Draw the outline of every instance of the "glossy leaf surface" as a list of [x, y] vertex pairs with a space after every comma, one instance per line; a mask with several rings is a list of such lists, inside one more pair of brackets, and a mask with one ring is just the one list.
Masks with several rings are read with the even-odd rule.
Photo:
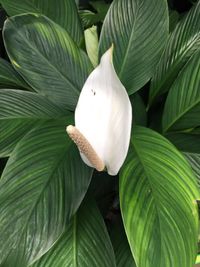
[[[34, 129], [23, 138], [15, 148], [10, 157], [2, 175], [0, 182], [0, 262], [2, 262], [13, 249], [17, 248], [20, 254], [29, 264], [41, 257], [57, 240], [63, 232], [66, 223], [77, 210], [86, 192], [90, 182], [92, 170], [85, 165], [80, 158], [79, 153], [75, 147], [67, 137], [65, 129], [65, 122], [55, 122], [57, 123], [48, 122], [39, 127]], [[71, 120], [69, 117], [66, 123]]]
[[0, 88], [22, 88], [29, 89], [29, 87], [22, 78], [15, 70], [10, 63], [5, 60], [1, 58], [0, 59]]
[[163, 49], [167, 39], [168, 29], [168, 15], [167, 4], [165, 0], [138, 0], [134, 1], [130, 0], [122, 1], [124, 0], [115, 0], [112, 4], [105, 18], [100, 39], [100, 53], [101, 55], [114, 43], [114, 65], [120, 79], [126, 88], [129, 94], [131, 94], [141, 88], [151, 77], [154, 71], [159, 58], [160, 54]]
[[169, 267], [173, 266], [180, 267], [192, 267], [195, 262], [197, 247], [198, 225], [198, 209], [196, 201], [199, 197], [199, 193], [194, 175], [189, 165], [183, 156], [169, 141], [150, 129], [137, 127], [133, 131], [130, 150], [129, 154], [120, 178], [120, 200], [122, 213], [126, 231], [130, 246], [136, 262], [137, 267], [152, 267], [156, 266]]
[[199, 91], [200, 85], [200, 51], [194, 55], [172, 86], [167, 98], [165, 105], [163, 116], [163, 132], [170, 131], [188, 129], [199, 126], [200, 124], [200, 119], [199, 115], [200, 109], [200, 89]]
[[49, 252], [46, 254], [37, 262], [31, 267], [64, 267], [68, 266], [73, 267], [90, 267], [88, 266], [97, 267], [115, 267], [115, 259], [112, 246], [103, 220], [96, 206], [92, 200], [85, 200], [76, 214], [71, 221], [65, 232], [62, 236]]
[[20, 90], [2, 89], [0, 92], [0, 157], [8, 157], [16, 145], [24, 135], [34, 127], [48, 120], [61, 118], [67, 116], [67, 113], [62, 113], [64, 112], [43, 96], [41, 96], [35, 93], [22, 91]]
[[187, 63], [196, 51], [199, 50], [200, 44], [200, 0], [198, 2], [180, 22], [179, 22], [169, 38], [166, 48], [158, 65], [155, 74], [152, 79], [151, 86], [149, 102], [152, 103], [157, 96], [161, 94], [166, 92], [170, 88], [177, 76], [184, 68]]
[[45, 15], [68, 31], [73, 40], [79, 43], [83, 37], [83, 33], [81, 23], [78, 14], [77, 8], [74, 0], [17, 0], [13, 1], [11, 0], [0, 0], [0, 2], [10, 17], [11, 16], [26, 13], [36, 13]]
[[116, 259], [116, 266], [119, 267], [136, 267], [130, 248], [128, 242], [124, 229], [122, 222], [115, 222], [115, 225], [112, 225], [111, 234], [111, 238], [113, 245], [115, 253]]
[[50, 99], [61, 107], [67, 109], [73, 110], [77, 102], [80, 91], [92, 67], [86, 54], [78, 48], [66, 31], [46, 17], [40, 15], [28, 14], [23, 14], [25, 15], [16, 16], [9, 19], [5, 23], [3, 32], [5, 45], [9, 56], [13, 65], [23, 77], [36, 91]]

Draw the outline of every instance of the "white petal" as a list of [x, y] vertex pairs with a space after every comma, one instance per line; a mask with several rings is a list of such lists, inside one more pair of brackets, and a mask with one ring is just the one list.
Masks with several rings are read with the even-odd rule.
[[[124, 87], [117, 76], [112, 63], [112, 47], [102, 56], [100, 64], [89, 76], [81, 92], [75, 112], [75, 124], [81, 133], [85, 136], [104, 163], [110, 175], [116, 175], [123, 163], [127, 154], [130, 140], [131, 125], [132, 119], [132, 110], [129, 98], [125, 88]], [[90, 166], [92, 166], [84, 155], [81, 155], [85, 163]]]

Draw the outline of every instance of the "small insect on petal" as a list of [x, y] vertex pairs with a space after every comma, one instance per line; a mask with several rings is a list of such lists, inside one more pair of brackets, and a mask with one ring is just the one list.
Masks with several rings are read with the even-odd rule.
[[104, 165], [110, 175], [116, 175], [121, 167], [126, 157], [128, 150], [130, 139], [132, 116], [132, 107], [126, 90], [120, 81], [115, 71], [112, 61], [113, 46], [102, 56], [100, 63], [89, 76], [84, 85], [79, 98], [75, 112], [75, 125], [82, 137], [81, 141], [86, 140], [84, 146], [84, 150], [80, 146], [80, 142], [71, 135], [72, 139], [76, 142], [81, 152], [80, 155], [85, 163], [90, 166], [96, 168], [96, 163], [94, 163], [85, 148], [89, 149], [101, 162], [99, 169], [103, 169]]

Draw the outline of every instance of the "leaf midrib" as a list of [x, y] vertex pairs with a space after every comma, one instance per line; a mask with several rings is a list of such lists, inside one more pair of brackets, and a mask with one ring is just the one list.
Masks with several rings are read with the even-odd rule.
[[75, 214], [73, 220], [73, 267], [78, 267], [77, 260], [77, 214]]
[[185, 114], [189, 112], [189, 111], [193, 109], [200, 104], [200, 95], [199, 98], [196, 100], [198, 101], [196, 101], [182, 112], [173, 120], [172, 121], [168, 126], [169, 127], [164, 128], [163, 131], [166, 132], [172, 127], [173, 127], [173, 126], [178, 120], [182, 119], [183, 116], [185, 116]]
[[18, 243], [20, 243], [23, 237], [24, 233], [26, 230], [32, 215], [33, 215], [34, 211], [38, 204], [41, 198], [48, 186], [51, 182], [53, 177], [54, 177], [54, 174], [58, 168], [58, 166], [60, 166], [64, 159], [64, 155], [69, 147], [70, 147], [70, 143], [67, 148], [66, 146], [65, 149], [62, 150], [65, 152], [61, 153], [60, 157], [58, 157], [56, 163], [52, 169], [51, 175], [50, 176], [48, 180], [45, 184], [40, 193], [39, 195], [38, 193], [38, 197], [37, 199], [30, 210], [29, 217], [28, 215], [26, 222], [25, 220], [24, 225], [21, 231], [21, 234]]
[[124, 60], [123, 60], [121, 68], [119, 73], [119, 77], [121, 78], [123, 77], [121, 77], [124, 70], [124, 69], [126, 62], [129, 52], [132, 42], [132, 39], [135, 39], [133, 38], [135, 33], [135, 27], [137, 19], [138, 13], [140, 8], [141, 2], [139, 5], [138, 3], [138, 8], [135, 13], [135, 18], [133, 23], [133, 27], [132, 28], [130, 37], [128, 43], [124, 58]]

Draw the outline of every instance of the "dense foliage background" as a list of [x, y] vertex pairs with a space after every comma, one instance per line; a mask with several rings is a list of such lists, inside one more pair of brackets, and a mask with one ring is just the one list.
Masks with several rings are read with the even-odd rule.
[[[196, 1], [184, 0], [168, 0], [169, 5], [171, 8], [171, 9], [176, 11], [180, 14], [182, 14], [185, 12], [186, 12], [192, 7], [192, 3]], [[8, 60], [9, 60], [5, 51], [4, 45], [3, 42], [2, 35], [1, 33], [0, 46], [0, 56], [5, 59]], [[82, 10], [83, 9], [91, 9], [93, 10], [92, 6], [88, 3], [92, 1], [86, 0], [81, 0], [78, 2], [80, 2], [79, 4]], [[0, 26], [1, 30], [2, 30], [4, 22], [6, 18], [6, 12], [1, 7], [0, 14]], [[2, 172], [4, 165], [5, 167], [6, 160], [4, 159], [0, 159], [0, 169]], [[106, 3], [110, 3], [113, 1], [111, 0], [107, 0]], [[147, 91], [146, 94], [148, 95]], [[92, 0], [94, 1], [96, 0]], [[2, 34], [2, 31], [1, 32]]]
[[[103, 23], [112, 1], [94, 1], [81, 0], [79, 4], [79, 15], [84, 29], [97, 25], [82, 38], [79, 23], [74, 19], [72, 28], [65, 16], [53, 19], [68, 30], [67, 36], [61, 27], [42, 16], [31, 15], [11, 18], [4, 27], [4, 41], [1, 33], [0, 46], [0, 57], [7, 61], [1, 61], [0, 78], [1, 89], [10, 88], [14, 91], [0, 91], [0, 116], [4, 117], [15, 118], [15, 111], [18, 117], [11, 126], [5, 122], [5, 127], [0, 136], [0, 173], [4, 171], [0, 186], [0, 259], [0, 267], [50, 267], [72, 266], [87, 267], [192, 267], [197, 254], [198, 218], [196, 201], [199, 197], [198, 185], [200, 177], [199, 67], [200, 46], [199, 11], [194, 9], [197, 0], [168, 0], [170, 38], [167, 44], [167, 19], [159, 22], [168, 13], [163, 11], [164, 1], [157, 2], [158, 17], [152, 18], [153, 30], [144, 25], [148, 18], [140, 17], [137, 29], [139, 38], [135, 40], [136, 52], [132, 51], [134, 66], [129, 62], [121, 66], [123, 46], [130, 31], [119, 18], [121, 13], [111, 10], [102, 31]], [[133, 122], [134, 128], [127, 160], [119, 175], [112, 177], [105, 172], [99, 173], [86, 166], [81, 160], [77, 149], [63, 133], [63, 127], [73, 122], [72, 112], [75, 108], [78, 95], [76, 88], [80, 89], [89, 73], [98, 63], [98, 39], [100, 35], [99, 55], [103, 54], [113, 41], [119, 45], [114, 52], [114, 64], [119, 77], [128, 91], [133, 108]], [[18, 2], [13, 6], [9, 0], [0, 0], [6, 11], [1, 6], [0, 13], [0, 25], [2, 31], [6, 17], [18, 14]], [[49, 50], [56, 67], [46, 66], [43, 57], [37, 61], [37, 55], [29, 52], [42, 42], [48, 45], [40, 48], [50, 62]], [[63, 76], [60, 80], [54, 77], [55, 69], [62, 73], [59, 64], [67, 68], [70, 64], [66, 77], [73, 80], [73, 85]], [[53, 51], [57, 49], [67, 56], [66, 62], [60, 55], [58, 61]], [[53, 86], [57, 81], [58, 90], [52, 94]], [[64, 95], [62, 89], [66, 83], [69, 87]], [[41, 176], [53, 177], [45, 183]], [[153, 32], [157, 24], [161, 31]], [[80, 52], [80, 47], [90, 56]], [[144, 50], [144, 61], [140, 60]], [[175, 58], [179, 52], [181, 60]], [[24, 92], [20, 96], [16, 89]], [[76, 48], [71, 38], [78, 44]], [[21, 197], [16, 193], [21, 189]], [[175, 101], [182, 98], [181, 104]], [[33, 201], [35, 205], [30, 213]], [[42, 26], [37, 27], [37, 20]], [[20, 180], [15, 179], [20, 173]], [[95, 197], [98, 208], [93, 201]], [[181, 20], [182, 26], [177, 26]], [[142, 35], [143, 29], [147, 35]], [[151, 19], [147, 11], [147, 17]], [[17, 143], [17, 149], [13, 149]]]

